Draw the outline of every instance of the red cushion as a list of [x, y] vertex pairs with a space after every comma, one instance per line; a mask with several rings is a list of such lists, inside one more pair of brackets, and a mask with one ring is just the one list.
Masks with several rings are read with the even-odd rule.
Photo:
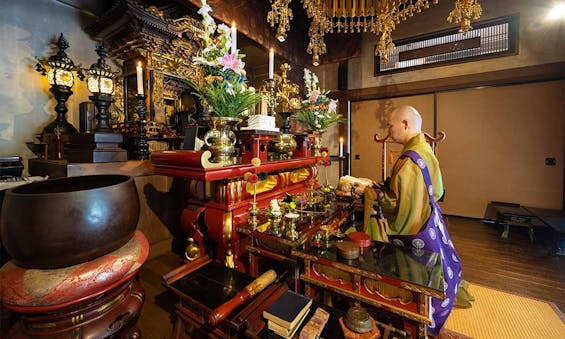
[[10, 261], [0, 268], [0, 300], [8, 307], [12, 306], [16, 309], [23, 307], [66, 305], [95, 296], [106, 290], [124, 278], [135, 274], [147, 258], [149, 251], [149, 244], [143, 233], [137, 230], [131, 240], [122, 247], [112, 252], [91, 261], [76, 265], [58, 269], [28, 269], [17, 266]]

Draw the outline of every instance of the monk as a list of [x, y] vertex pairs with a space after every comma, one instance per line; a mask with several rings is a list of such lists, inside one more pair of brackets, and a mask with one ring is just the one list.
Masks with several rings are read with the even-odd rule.
[[446, 297], [445, 299], [432, 298], [432, 307], [431, 312], [432, 324], [427, 327], [430, 334], [437, 336], [453, 307], [461, 276], [461, 264], [446, 228], [437, 201], [444, 193], [443, 183], [438, 161], [421, 131], [422, 119], [418, 111], [412, 106], [402, 106], [393, 111], [388, 121], [388, 127], [391, 139], [404, 146], [401, 155], [394, 165], [389, 181], [365, 189], [365, 203], [381, 207], [389, 224], [377, 221], [380, 219], [368, 214], [373, 212], [372, 206], [365, 205], [365, 231], [375, 240], [390, 242], [396, 245], [414, 250], [426, 250], [438, 253], [442, 256], [443, 269], [442, 276], [428, 278], [439, 282], [443, 278]]

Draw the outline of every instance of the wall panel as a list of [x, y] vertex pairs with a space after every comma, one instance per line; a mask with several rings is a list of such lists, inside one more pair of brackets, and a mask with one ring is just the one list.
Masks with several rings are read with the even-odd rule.
[[[486, 206], [490, 201], [503, 201], [544, 208], [561, 209], [563, 192], [565, 129], [564, 80], [520, 85], [473, 89], [439, 93], [437, 100], [438, 129], [447, 131], [447, 140], [439, 149], [439, 157], [446, 189], [446, 198], [442, 206], [444, 213], [479, 218], [483, 217]], [[545, 166], [545, 158], [556, 158], [556, 166]]]

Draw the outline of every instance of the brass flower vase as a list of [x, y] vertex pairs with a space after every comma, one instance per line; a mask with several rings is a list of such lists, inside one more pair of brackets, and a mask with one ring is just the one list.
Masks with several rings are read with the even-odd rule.
[[279, 237], [282, 235], [280, 228], [280, 223], [282, 219], [280, 214], [270, 216], [270, 222], [269, 233], [274, 236]]
[[211, 129], [204, 135], [204, 141], [212, 154], [211, 162], [223, 164], [221, 166], [229, 166], [237, 163], [237, 159], [235, 155], [236, 150], [234, 146], [237, 140], [233, 130], [242, 120], [238, 118], [228, 117], [209, 117], [201, 119], [208, 123]]

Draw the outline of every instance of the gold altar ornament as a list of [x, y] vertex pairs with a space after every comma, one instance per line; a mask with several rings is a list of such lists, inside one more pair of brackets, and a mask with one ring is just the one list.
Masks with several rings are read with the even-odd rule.
[[[310, 27], [308, 31], [309, 41], [307, 53], [312, 54], [314, 67], [318, 65], [320, 56], [326, 52], [326, 45], [324, 41], [325, 33], [358, 33], [370, 31], [376, 34], [380, 38], [375, 52], [386, 62], [387, 58], [387, 52], [393, 48], [392, 33], [397, 25], [421, 11], [429, 8], [431, 4], [437, 4], [439, 0], [303, 0], [303, 7], [311, 21]], [[274, 28], [278, 23], [276, 37], [281, 42], [286, 39], [286, 31], [290, 29], [290, 22], [294, 16], [290, 7], [291, 0], [271, 0], [271, 9], [267, 15], [267, 22]], [[448, 21], [462, 24], [460, 32], [466, 32], [472, 29], [470, 23], [471, 19], [478, 19], [481, 14], [481, 7], [477, 0], [458, 0], [454, 1], [455, 9], [449, 14]]]

